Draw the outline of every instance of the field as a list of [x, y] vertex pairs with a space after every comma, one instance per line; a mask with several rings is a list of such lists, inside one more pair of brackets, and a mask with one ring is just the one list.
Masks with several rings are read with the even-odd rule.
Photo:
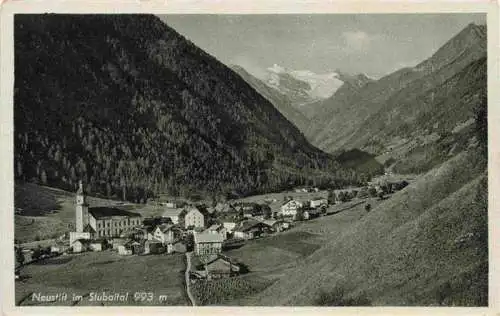
[[199, 281], [191, 287], [193, 294], [194, 295], [198, 305], [223, 305], [228, 302], [240, 299], [259, 292], [263, 290], [273, 283], [268, 280], [252, 276], [240, 276], [242, 277], [237, 277], [208, 281]]
[[[84, 300], [75, 303], [83, 306], [92, 305], [188, 305], [188, 301], [185, 295], [184, 282], [185, 259], [183, 255], [120, 256], [116, 252], [106, 251], [61, 256], [45, 260], [25, 266], [21, 272], [23, 281], [16, 281], [16, 304], [27, 305], [41, 304], [32, 300], [30, 294], [40, 292], [45, 295], [51, 295], [64, 292], [71, 296], [75, 294], [84, 296]], [[103, 304], [89, 301], [88, 293], [93, 291], [100, 293], [104, 291], [108, 293], [129, 293], [128, 301], [124, 302], [107, 302]], [[134, 292], [152, 292], [154, 296], [153, 301], [134, 301]], [[56, 302], [52, 305], [73, 305], [72, 301]], [[166, 296], [167, 300], [160, 301], [160, 295]]]

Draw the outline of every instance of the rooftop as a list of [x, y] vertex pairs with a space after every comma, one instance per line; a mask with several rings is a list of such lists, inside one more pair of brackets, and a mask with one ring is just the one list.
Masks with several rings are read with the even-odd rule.
[[[161, 228], [160, 229], [163, 234], [164, 233], [173, 228], [174, 226], [175, 225], [167, 224], [162, 224], [155, 227]], [[156, 231], [156, 228], [155, 229]]]
[[131, 212], [116, 208], [110, 207], [91, 207], [93, 208], [89, 208], [89, 212], [93, 217], [97, 219], [105, 217], [117, 216], [132, 217], [141, 217], [141, 215], [140, 214]]
[[267, 226], [271, 227], [273, 225], [268, 225], [270, 224], [257, 220], [253, 219], [249, 219], [247, 220], [241, 221], [235, 228], [234, 230], [237, 231], [243, 232], [247, 231], [256, 226]]
[[223, 236], [219, 234], [209, 233], [195, 233], [194, 236], [194, 242], [197, 243], [216, 243], [220, 242], [221, 243], [224, 241]]
[[164, 212], [162, 213], [162, 217], [172, 217], [179, 216], [183, 209], [179, 208], [166, 208]]

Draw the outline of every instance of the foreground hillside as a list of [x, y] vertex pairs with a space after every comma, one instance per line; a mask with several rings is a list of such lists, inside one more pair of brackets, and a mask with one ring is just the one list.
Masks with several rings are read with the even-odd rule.
[[474, 153], [462, 153], [421, 177], [414, 183], [377, 206], [368, 214], [325, 242], [322, 247], [303, 260], [301, 264], [258, 295], [247, 299], [241, 304], [274, 305], [448, 305], [486, 306], [488, 297], [487, 182], [484, 159]]
[[304, 137], [270, 102], [255, 91], [238, 75], [187, 40], [156, 17], [147, 15], [16, 15], [15, 20], [15, 94], [14, 98], [15, 150], [15, 173], [17, 178], [73, 191], [76, 183], [82, 178], [89, 192], [138, 202], [161, 192], [188, 195], [197, 190], [215, 195], [248, 194], [258, 191], [277, 190], [285, 186], [306, 183], [352, 182], [355, 178], [354, 172], [341, 169], [331, 156], [312, 146]]

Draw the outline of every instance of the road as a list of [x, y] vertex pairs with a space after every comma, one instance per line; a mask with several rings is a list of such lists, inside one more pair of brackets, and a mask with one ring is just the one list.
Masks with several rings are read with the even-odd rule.
[[189, 274], [191, 267], [191, 258], [192, 252], [186, 252], [186, 268], [185, 275], [186, 291], [189, 298], [191, 302], [192, 306], [196, 306], [196, 303], [194, 298], [191, 292], [190, 287], [190, 283]]

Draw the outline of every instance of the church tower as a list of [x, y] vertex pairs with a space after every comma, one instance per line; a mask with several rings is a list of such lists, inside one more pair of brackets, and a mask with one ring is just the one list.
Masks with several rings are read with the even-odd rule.
[[79, 188], [76, 194], [76, 232], [83, 232], [84, 227], [89, 223], [88, 209], [88, 205], [86, 201], [85, 193], [83, 187], [82, 181], [80, 181], [79, 184]]

